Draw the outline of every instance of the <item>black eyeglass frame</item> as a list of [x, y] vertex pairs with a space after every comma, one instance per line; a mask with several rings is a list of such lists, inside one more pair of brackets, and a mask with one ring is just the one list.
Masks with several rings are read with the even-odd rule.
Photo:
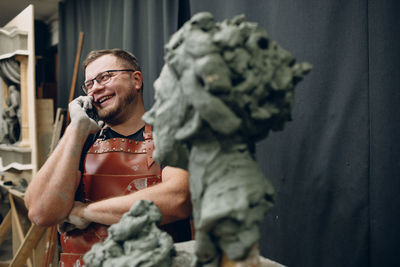
[[[122, 69], [120, 70], [107, 70], [98, 74], [94, 79], [89, 80], [85, 82], [84, 83], [81, 87], [81, 88], [85, 94], [88, 94], [90, 90], [90, 89], [87, 88], [86, 85], [88, 82], [92, 83], [92, 88], [94, 84], [94, 81], [97, 81], [98, 84], [105, 85], [101, 83], [103, 81], [99, 80], [105, 73], [116, 72], [127, 71], [134, 72], [137, 70], [131, 69]], [[110, 80], [112, 76], [110, 76], [110, 79], [105, 82], [108, 82]]]

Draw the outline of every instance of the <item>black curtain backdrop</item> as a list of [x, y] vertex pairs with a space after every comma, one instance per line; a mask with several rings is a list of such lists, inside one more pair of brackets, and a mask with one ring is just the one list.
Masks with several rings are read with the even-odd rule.
[[[277, 41], [300, 61], [309, 61], [313, 66], [313, 70], [298, 86], [292, 122], [288, 123], [283, 131], [274, 133], [257, 145], [257, 159], [264, 173], [274, 184], [276, 191], [276, 205], [263, 222], [260, 246], [261, 254], [288, 266], [375, 266], [398, 266], [400, 231], [400, 127], [398, 122], [400, 98], [400, 52], [399, 19], [400, 1], [344, 0], [242, 0], [110, 1], [88, 1], [66, 0], [60, 6], [59, 79], [58, 106], [67, 107], [68, 97], [79, 30], [85, 32], [83, 57], [92, 49], [119, 47], [136, 53], [143, 66], [145, 88], [144, 101], [149, 108], [153, 101], [153, 82], [159, 74], [163, 61], [163, 46], [174, 31], [193, 14], [202, 11], [212, 12], [218, 22], [245, 13], [247, 20], [256, 22], [267, 31], [271, 38]], [[79, 85], [84, 78], [80, 69]]]

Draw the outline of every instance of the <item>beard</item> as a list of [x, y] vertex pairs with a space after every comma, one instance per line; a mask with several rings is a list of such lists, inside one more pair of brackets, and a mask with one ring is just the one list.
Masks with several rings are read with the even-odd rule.
[[98, 118], [108, 124], [113, 125], [121, 124], [126, 116], [126, 113], [127, 107], [133, 103], [136, 97], [136, 95], [134, 91], [133, 90], [128, 94], [122, 98], [115, 102], [113, 106], [104, 108], [104, 109], [97, 110], [98, 114]]

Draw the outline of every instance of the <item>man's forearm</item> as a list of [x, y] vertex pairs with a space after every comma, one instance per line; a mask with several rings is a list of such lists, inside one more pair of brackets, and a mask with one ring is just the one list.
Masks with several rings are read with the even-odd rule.
[[113, 224], [119, 221], [123, 214], [128, 211], [135, 202], [141, 199], [149, 200], [153, 201], [160, 210], [162, 214], [162, 224], [168, 223], [188, 217], [191, 213], [191, 207], [188, 180], [188, 175], [185, 171], [173, 168], [171, 175], [176, 175], [173, 177], [168, 177], [167, 180], [161, 183], [125, 196], [116, 197], [88, 204], [87, 206], [83, 207], [82, 206], [78, 207], [76, 211], [72, 210], [78, 216], [80, 216], [89, 221], [109, 225]]
[[80, 176], [78, 170], [81, 152], [83, 145], [88, 134], [74, 125], [68, 127], [64, 135], [59, 144], [40, 170], [38, 172], [29, 185], [25, 195], [25, 203], [28, 210], [29, 217], [35, 224], [46, 226], [58, 223], [64, 219], [69, 213], [73, 205], [75, 192], [79, 182]]

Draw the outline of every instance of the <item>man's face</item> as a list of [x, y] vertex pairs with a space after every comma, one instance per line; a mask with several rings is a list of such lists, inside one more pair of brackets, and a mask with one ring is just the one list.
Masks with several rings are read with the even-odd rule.
[[[107, 123], [112, 124], [116, 124], [120, 123], [126, 119], [132, 109], [132, 105], [136, 105], [139, 95], [138, 96], [141, 86], [141, 76], [139, 72], [120, 71], [122, 72], [110, 72], [111, 78], [106, 84], [102, 85], [95, 81], [92, 89], [88, 94], [89, 96], [93, 96], [93, 101], [97, 111], [99, 119], [103, 120]], [[127, 69], [118, 60], [118, 58], [112, 55], [105, 55], [90, 63], [86, 68], [85, 73], [85, 81], [93, 79], [99, 74], [108, 70], [114, 70]], [[140, 82], [137, 78], [138, 74], [140, 77]]]

